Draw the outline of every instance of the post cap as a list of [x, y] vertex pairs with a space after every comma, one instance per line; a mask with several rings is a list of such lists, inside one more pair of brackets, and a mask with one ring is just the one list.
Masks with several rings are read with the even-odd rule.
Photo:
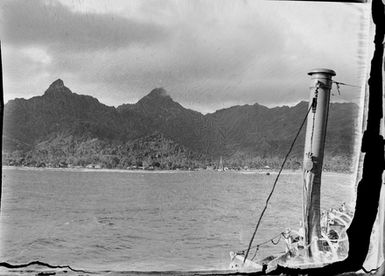
[[337, 75], [336, 74], [335, 71], [334, 71], [330, 69], [320, 68], [316, 68], [318, 69], [314, 69], [309, 72], [308, 71], [308, 75], [319, 74], [327, 74], [333, 76]]

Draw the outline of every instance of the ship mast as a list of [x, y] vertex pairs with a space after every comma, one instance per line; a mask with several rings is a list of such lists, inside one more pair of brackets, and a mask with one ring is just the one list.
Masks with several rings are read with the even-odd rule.
[[332, 77], [336, 75], [333, 70], [325, 69], [315, 69], [308, 73], [311, 77], [309, 109], [311, 108], [307, 121], [306, 136], [304, 152], [303, 173], [303, 214], [304, 242], [306, 246], [309, 245], [307, 253], [309, 257], [316, 257], [319, 249], [319, 244], [312, 239], [321, 237], [320, 216], [320, 202], [321, 180], [325, 141], [331, 89], [332, 83]]

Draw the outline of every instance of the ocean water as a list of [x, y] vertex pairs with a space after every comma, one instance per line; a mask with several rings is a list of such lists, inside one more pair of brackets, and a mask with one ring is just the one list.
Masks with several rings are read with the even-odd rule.
[[[1, 216], [0, 260], [15, 264], [38, 260], [55, 265], [69, 265], [74, 268], [95, 271], [168, 271], [227, 270], [230, 262], [229, 251], [246, 249], [258, 218], [275, 178], [275, 172], [270, 175], [254, 173], [200, 171], [190, 172], [73, 171], [69, 170], [3, 168], [3, 192]], [[302, 184], [301, 173], [290, 172], [282, 175], [255, 239], [255, 244], [262, 242], [278, 234], [286, 228], [298, 229], [301, 216]], [[351, 202], [354, 198], [354, 175], [325, 173], [322, 180], [322, 208], [338, 207], [342, 202]], [[268, 244], [260, 249], [256, 258], [283, 251], [283, 244]]]

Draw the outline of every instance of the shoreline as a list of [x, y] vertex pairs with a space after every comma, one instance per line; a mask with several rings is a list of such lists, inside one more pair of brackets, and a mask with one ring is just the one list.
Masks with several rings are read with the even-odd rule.
[[[234, 173], [248, 175], [256, 174], [260, 174], [268, 176], [273, 176], [277, 175], [279, 170], [254, 169], [244, 170], [232, 170], [222, 171], [202, 169], [194, 170], [155, 170], [133, 169], [134, 170], [126, 169], [111, 169], [103, 168], [99, 169], [93, 168], [55, 168], [47, 167], [43, 168], [22, 166], [13, 166], [3, 165], [2, 168], [4, 170], [12, 170], [35, 171], [43, 171], [78, 172], [106, 172], [111, 173], [115, 172], [120, 173], [140, 173], [159, 174], [182, 173], [194, 173], [198, 172], [219, 173]], [[301, 174], [303, 170], [298, 170], [285, 169], [280, 173], [286, 175], [294, 175]], [[324, 171], [323, 170], [323, 174], [331, 175], [338, 174], [348, 175], [352, 175], [355, 173], [353, 172]]]

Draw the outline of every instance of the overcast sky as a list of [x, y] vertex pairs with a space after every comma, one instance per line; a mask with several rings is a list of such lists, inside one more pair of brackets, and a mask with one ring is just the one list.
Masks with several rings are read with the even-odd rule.
[[[172, 98], [184, 106], [204, 113], [238, 104], [252, 104], [257, 102], [269, 106], [292, 104], [308, 99], [309, 69], [320, 67], [334, 69], [337, 74], [334, 80], [362, 86], [363, 68], [367, 59], [366, 39], [363, 35], [367, 32], [370, 9], [368, 4], [319, 3], [268, 1], [200, 0], [147, 0], [143, 1], [125, 0], [64, 0], [46, 1], [10, 0], [1, 2], [0, 35], [2, 42], [4, 89], [5, 102], [16, 97], [28, 98], [43, 94], [51, 82], [59, 78], [75, 93], [95, 96], [102, 103], [115, 106], [125, 103], [134, 103], [156, 87], [164, 87]], [[342, 87], [340, 96], [333, 97], [334, 100], [348, 100], [357, 102], [360, 92], [358, 88]]]

